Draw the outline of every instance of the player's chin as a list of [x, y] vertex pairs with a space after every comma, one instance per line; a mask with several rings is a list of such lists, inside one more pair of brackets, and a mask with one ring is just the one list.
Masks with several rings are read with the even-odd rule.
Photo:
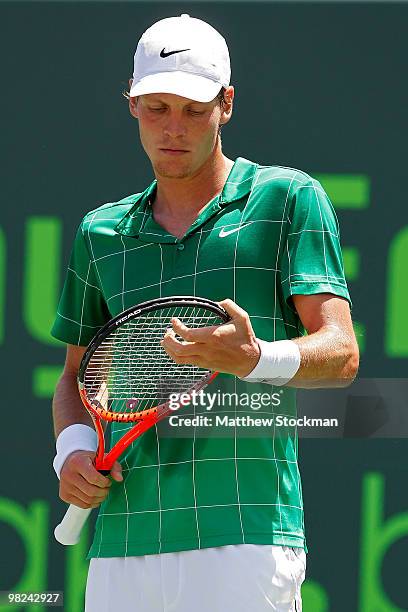
[[176, 159], [172, 160], [157, 160], [154, 166], [156, 173], [162, 177], [167, 178], [186, 178], [192, 175], [192, 169], [191, 164], [186, 161], [182, 161], [181, 159]]

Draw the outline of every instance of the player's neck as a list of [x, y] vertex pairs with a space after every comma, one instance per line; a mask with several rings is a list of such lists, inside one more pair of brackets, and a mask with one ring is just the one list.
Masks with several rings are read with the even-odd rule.
[[221, 192], [234, 162], [223, 155], [221, 148], [206, 162], [194, 176], [179, 179], [157, 176], [157, 190], [154, 202], [154, 214], [157, 219], [162, 218], [183, 219], [197, 216], [207, 203]]

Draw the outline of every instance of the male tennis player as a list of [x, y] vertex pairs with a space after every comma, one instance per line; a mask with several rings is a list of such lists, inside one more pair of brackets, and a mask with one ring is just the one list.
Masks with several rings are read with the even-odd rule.
[[[86, 612], [300, 612], [300, 588], [305, 575], [306, 546], [300, 477], [297, 462], [297, 431], [289, 426], [284, 436], [275, 425], [266, 432], [248, 436], [239, 431], [236, 417], [251, 414], [253, 397], [266, 399], [257, 415], [296, 415], [294, 387], [345, 386], [355, 377], [358, 361], [335, 213], [321, 185], [302, 171], [278, 166], [262, 166], [242, 158], [231, 160], [222, 152], [220, 128], [231, 119], [234, 98], [227, 45], [221, 35], [205, 22], [184, 15], [159, 21], [144, 33], [137, 46], [129, 97], [130, 114], [138, 121], [141, 143], [152, 165], [155, 179], [144, 191], [98, 208], [85, 216], [76, 237], [53, 335], [67, 343], [66, 365], [54, 397], [54, 412], [57, 452], [54, 464], [60, 479], [60, 498], [83, 508], [101, 506], [91, 551], [86, 597]], [[222, 302], [233, 322], [219, 328], [188, 329], [176, 319], [161, 344], [175, 360], [224, 371], [214, 383], [218, 399], [213, 411], [233, 419], [228, 436], [200, 435], [193, 427], [187, 435], [161, 435], [157, 426], [138, 439], [114, 468], [109, 479], [96, 472], [92, 463], [96, 446], [96, 434], [77, 394], [76, 375], [84, 349], [100, 326], [126, 308], [149, 299], [173, 295], [197, 295]], [[114, 425], [112, 436], [123, 434], [123, 425]], [[193, 407], [198, 413], [208, 414], [208, 405]]]

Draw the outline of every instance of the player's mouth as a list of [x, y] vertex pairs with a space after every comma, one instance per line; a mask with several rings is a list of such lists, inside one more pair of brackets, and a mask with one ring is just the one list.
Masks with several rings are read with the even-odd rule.
[[175, 156], [180, 156], [189, 152], [189, 151], [184, 149], [168, 148], [160, 148], [159, 150], [166, 155]]

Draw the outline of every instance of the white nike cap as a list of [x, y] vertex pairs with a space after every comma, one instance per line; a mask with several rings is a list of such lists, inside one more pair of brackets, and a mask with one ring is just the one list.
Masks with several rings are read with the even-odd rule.
[[134, 67], [133, 80], [130, 92], [131, 97], [152, 93], [170, 93], [201, 102], [208, 102], [215, 98], [222, 87], [229, 87], [231, 73], [229, 53], [225, 39], [211, 26], [203, 21], [182, 13], [182, 16], [168, 18], [158, 21], [145, 31], [138, 43], [134, 57]]

